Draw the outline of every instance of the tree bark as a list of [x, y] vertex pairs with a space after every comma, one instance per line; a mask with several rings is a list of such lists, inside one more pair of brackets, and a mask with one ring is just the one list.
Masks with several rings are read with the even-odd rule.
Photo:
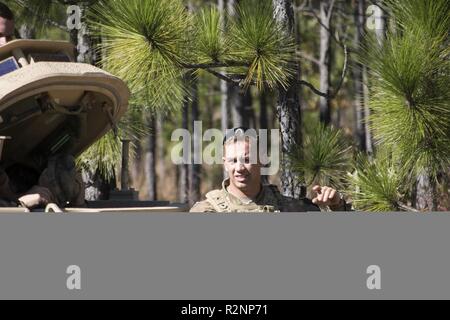
[[[228, 84], [225, 80], [220, 80], [221, 104], [221, 129], [224, 134], [228, 128], [229, 130], [230, 122], [230, 110], [229, 91]], [[218, 9], [221, 15], [221, 26], [223, 31], [225, 31], [226, 25], [226, 16], [227, 6], [234, 6], [234, 0], [218, 0]], [[227, 172], [224, 167], [223, 172], [223, 179], [229, 178]]]
[[148, 143], [148, 149], [146, 157], [146, 164], [145, 168], [147, 180], [148, 198], [151, 202], [157, 200], [157, 184], [156, 161], [156, 152], [157, 142], [156, 121], [155, 116], [149, 116], [148, 123], [149, 132]]
[[[189, 199], [189, 165], [184, 163], [180, 165], [179, 176], [179, 198], [181, 203], [188, 203]], [[182, 120], [181, 127], [186, 130], [189, 130], [189, 99], [190, 98], [186, 97], [182, 107]], [[189, 78], [187, 75], [185, 78], [186, 83], [189, 83]]]
[[[226, 81], [220, 80], [221, 103], [221, 128], [223, 133], [228, 128], [229, 111], [228, 92], [228, 86]], [[225, 31], [226, 25], [226, 17], [225, 13], [226, 7], [226, 0], [218, 0], [218, 9], [221, 16], [221, 20], [220, 22], [222, 30]]]
[[114, 189], [116, 185], [116, 181], [115, 176], [111, 181], [107, 181], [103, 178], [99, 172], [84, 171], [82, 174], [83, 181], [85, 184], [85, 199], [88, 201], [105, 200], [109, 200], [110, 190]]
[[[156, 123], [156, 131], [157, 141], [156, 140], [157, 147], [157, 172], [159, 172], [159, 177], [165, 178], [166, 172], [165, 153], [166, 147], [165, 145], [163, 122], [164, 124], [163, 117], [160, 113], [155, 117], [157, 118]], [[157, 175], [157, 180], [158, 178], [158, 173]]]
[[259, 128], [262, 129], [268, 129], [268, 110], [267, 95], [266, 91], [261, 91], [259, 97], [260, 108], [259, 123]]
[[233, 123], [233, 127], [250, 127], [253, 116], [253, 127], [254, 125], [254, 113], [252, 103], [252, 98], [251, 91], [242, 92], [240, 89], [233, 85], [229, 85], [229, 98], [232, 105]]
[[[196, 163], [192, 157], [191, 162], [189, 174], [190, 175], [189, 180], [190, 184], [189, 191], [189, 202], [191, 206], [194, 205], [195, 202], [200, 201], [201, 197], [200, 189], [201, 185], [201, 173], [202, 165]], [[200, 120], [199, 106], [198, 85], [197, 80], [193, 79], [191, 83], [192, 102], [191, 105], [191, 123], [192, 133], [194, 130], [194, 122]], [[193, 155], [201, 154], [201, 140], [203, 138], [199, 135], [193, 135]]]
[[36, 34], [35, 29], [31, 26], [25, 23], [23, 24], [22, 24], [19, 30], [19, 34], [22, 40], [23, 39], [34, 39], [36, 38]]
[[[283, 195], [293, 197], [299, 197], [302, 193], [302, 189], [292, 171], [291, 166], [291, 162], [287, 156], [291, 152], [297, 147], [302, 145], [301, 122], [301, 113], [299, 91], [298, 80], [300, 80], [300, 64], [294, 63], [296, 76], [287, 89], [280, 87], [278, 91], [277, 113], [280, 125], [281, 137], [281, 160], [282, 168], [281, 172], [282, 190]], [[284, 32], [295, 37], [295, 23], [293, 7], [291, 0], [273, 0], [274, 14], [276, 20], [283, 26]]]
[[85, 16], [88, 8], [88, 5], [84, 3], [77, 4], [80, 9], [81, 17], [82, 21], [81, 25], [81, 29], [77, 30], [77, 29], [70, 30], [70, 42], [75, 45], [76, 49], [76, 60], [81, 63], [94, 64], [95, 60], [92, 40], [86, 20]]
[[[386, 37], [386, 33], [387, 17], [384, 11], [380, 9], [379, 13], [381, 13], [376, 17], [377, 21], [376, 36], [379, 43], [381, 46], [384, 42]], [[380, 7], [381, 9], [383, 4], [383, 0], [379, 0], [377, 3], [378, 3]]]
[[[89, 34], [88, 28], [85, 19], [85, 15], [88, 5], [83, 3], [76, 4], [80, 7], [82, 22], [82, 27], [80, 30], [74, 29], [70, 31], [70, 42], [76, 46], [76, 61], [83, 63], [94, 64], [95, 62], [93, 52], [93, 44]], [[104, 200], [108, 199], [110, 190], [115, 188], [116, 184], [116, 180], [114, 177], [113, 181], [107, 181], [97, 172], [85, 172], [83, 175], [83, 180], [87, 186], [86, 191], [86, 200]]]
[[416, 197], [416, 201], [415, 208], [421, 211], [437, 211], [438, 207], [437, 194], [437, 187], [436, 180], [430, 175], [426, 173], [422, 173], [422, 174], [418, 176], [417, 180]]
[[[331, 68], [331, 36], [330, 32], [331, 28], [331, 17], [328, 16], [331, 9], [328, 1], [320, 1], [320, 14], [319, 16], [322, 24], [320, 27], [320, 62], [319, 66], [320, 72], [320, 90], [325, 93], [330, 94]], [[329, 97], [323, 97], [321, 96], [319, 100], [320, 117], [320, 121], [326, 125], [329, 125], [331, 121], [331, 102]]]
[[[367, 151], [366, 140], [366, 130], [365, 123], [366, 115], [364, 93], [364, 66], [356, 61], [353, 68], [354, 95], [354, 109], [355, 121], [354, 134], [358, 149], [362, 151]], [[354, 42], [354, 47], [357, 49], [362, 46], [365, 30], [364, 26], [365, 22], [364, 16], [365, 0], [357, 0], [354, 13], [354, 16], [356, 27]]]
[[[254, 118], [254, 114], [252, 106], [252, 98], [250, 90], [245, 91], [245, 92], [235, 85], [229, 84], [227, 86], [227, 98], [229, 109], [227, 110], [231, 110], [232, 119], [232, 123], [233, 127], [240, 127], [238, 126], [250, 127], [252, 120], [252, 115]], [[226, 5], [229, 16], [234, 16], [236, 11], [235, 10], [235, 6], [240, 0], [227, 0]], [[226, 121], [222, 118], [223, 125], [222, 128], [223, 130]], [[253, 126], [255, 125], [255, 121], [253, 121]], [[223, 5], [225, 9], [225, 2]], [[219, 0], [219, 3], [223, 1]]]

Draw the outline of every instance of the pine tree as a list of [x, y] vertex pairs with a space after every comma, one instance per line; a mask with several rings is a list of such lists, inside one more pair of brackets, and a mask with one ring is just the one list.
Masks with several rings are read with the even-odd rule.
[[[417, 189], [418, 209], [436, 210], [438, 201], [437, 188], [437, 177], [440, 172], [446, 172], [450, 166], [450, 93], [447, 86], [450, 81], [448, 34], [450, 27], [450, 3], [445, 0], [428, 0], [394, 1], [390, 0], [384, 2], [395, 20], [394, 28], [388, 31], [386, 40], [381, 44], [376, 41], [367, 41], [368, 45], [363, 52], [360, 60], [370, 66], [371, 95], [370, 104], [372, 113], [370, 119], [377, 144], [388, 150], [399, 173], [403, 178], [398, 186], [405, 186], [420, 182]], [[374, 179], [373, 184], [379, 183]]]

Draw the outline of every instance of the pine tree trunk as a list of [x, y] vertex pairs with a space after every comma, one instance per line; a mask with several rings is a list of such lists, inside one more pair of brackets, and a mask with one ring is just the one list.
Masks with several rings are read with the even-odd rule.
[[[248, 103], [251, 99], [251, 95], [250, 91], [244, 92], [237, 86], [232, 84], [228, 84], [228, 96], [229, 110], [231, 110], [232, 119], [232, 123], [233, 127], [241, 127], [239, 126], [249, 127], [250, 124], [249, 119], [249, 115], [250, 115]], [[232, 17], [235, 13], [235, 5], [240, 1], [232, 0], [228, 0], [226, 6], [228, 10], [228, 15]]]
[[436, 180], [430, 175], [426, 173], [422, 173], [424, 174], [419, 175], [417, 179], [416, 196], [416, 203], [415, 207], [421, 211], [437, 211], [438, 206], [437, 195], [437, 187]]
[[[93, 46], [85, 19], [85, 14], [88, 7], [86, 4], [81, 3], [77, 5], [80, 7], [82, 20], [82, 28], [79, 30], [76, 29], [70, 30], [70, 41], [76, 48], [77, 61], [83, 63], [94, 64]], [[86, 199], [91, 201], [98, 200], [108, 200], [110, 190], [115, 188], [116, 184], [116, 180], [114, 177], [113, 181], [107, 181], [97, 172], [84, 172], [83, 176], [83, 180], [87, 186], [86, 191]]]
[[268, 129], [268, 110], [267, 99], [267, 95], [266, 91], [262, 91], [260, 94], [259, 98], [260, 106], [259, 125], [259, 128], [262, 129]]
[[243, 101], [245, 113], [246, 121], [246, 127], [255, 129], [257, 128], [256, 117], [255, 111], [253, 107], [253, 98], [252, 91], [249, 89], [250, 90], [246, 91], [243, 97]]
[[[228, 128], [229, 111], [228, 92], [228, 86], [226, 81], [220, 80], [221, 103], [221, 129], [223, 133]], [[218, 0], [218, 9], [221, 16], [221, 27], [225, 32], [226, 22], [226, 16], [225, 12], [226, 4], [226, 0]]]
[[[225, 80], [220, 80], [221, 104], [221, 129], [224, 134], [228, 128], [229, 130], [230, 122], [230, 110], [229, 91], [228, 84]], [[220, 13], [221, 17], [221, 27], [224, 32], [226, 28], [226, 16], [227, 6], [234, 6], [233, 0], [218, 0], [218, 9]], [[223, 167], [223, 179], [229, 178], [227, 172]]]
[[222, 80], [220, 81], [221, 101], [221, 129], [223, 133], [227, 129], [228, 129], [229, 112], [228, 93], [228, 86], [226, 82]]
[[108, 200], [110, 194], [110, 190], [114, 189], [116, 185], [116, 180], [115, 176], [111, 181], [106, 181], [99, 172], [84, 171], [82, 173], [83, 181], [85, 184], [85, 198], [87, 201]]
[[230, 104], [230, 108], [232, 116], [232, 123], [233, 127], [235, 127], [244, 126], [245, 118], [245, 108], [244, 108], [242, 96], [239, 88], [236, 86], [232, 84], [228, 84], [228, 100]]
[[[297, 182], [291, 168], [291, 162], [286, 156], [296, 147], [302, 145], [301, 124], [301, 113], [299, 91], [298, 81], [300, 77], [300, 65], [295, 62], [296, 76], [287, 89], [280, 87], [278, 91], [277, 113], [280, 125], [281, 137], [281, 149], [282, 169], [281, 174], [282, 188], [282, 192], [285, 196], [296, 197], [300, 196], [302, 192], [302, 188]], [[277, 21], [282, 25], [285, 32], [290, 35], [295, 36], [294, 12], [291, 0], [273, 0], [274, 14]]]
[[25, 23], [23, 24], [22, 24], [19, 30], [19, 34], [22, 40], [23, 39], [34, 39], [36, 38], [36, 34], [35, 29], [31, 26]]
[[94, 62], [94, 54], [93, 45], [89, 30], [86, 21], [86, 17], [87, 6], [84, 4], [78, 4], [81, 10], [82, 22], [82, 29], [78, 30], [77, 37], [78, 37], [77, 42], [77, 50], [78, 54], [77, 59], [78, 62], [93, 64]]
[[232, 112], [233, 116], [233, 127], [239, 127], [241, 126], [249, 128], [252, 121], [252, 117], [254, 114], [252, 104], [252, 96], [250, 90], [243, 92], [235, 86], [231, 86], [230, 98], [233, 104]]
[[[181, 164], [179, 172], [179, 198], [181, 203], [188, 203], [189, 199], [189, 164]], [[182, 120], [181, 127], [186, 130], [190, 129], [189, 128], [189, 99], [186, 97], [183, 103], [182, 112]], [[189, 77], [187, 75], [184, 80], [189, 84]]]
[[[165, 178], [166, 174], [165, 152], [163, 125], [163, 117], [160, 113], [156, 116], [157, 118], [156, 124], [157, 148], [157, 182], [159, 177], [163, 179]], [[158, 174], [159, 172], [159, 176], [158, 178]]]
[[[331, 68], [331, 52], [330, 48], [331, 44], [331, 37], [330, 33], [331, 27], [331, 19], [328, 18], [328, 13], [330, 9], [328, 1], [321, 1], [320, 6], [320, 19], [322, 23], [320, 30], [320, 90], [325, 93], [330, 94]], [[320, 121], [325, 124], [329, 125], [331, 121], [331, 102], [329, 98], [325, 97], [320, 97], [319, 101], [320, 113]]]
[[[364, 67], [362, 64], [355, 62], [353, 68], [354, 96], [354, 106], [355, 124], [354, 133], [357, 144], [359, 150], [363, 151], [367, 151], [366, 144], [366, 131], [365, 124], [366, 114], [364, 94]], [[365, 32], [364, 27], [365, 20], [364, 17], [364, 9], [365, 5], [364, 0], [357, 0], [356, 7], [355, 6], [354, 16], [356, 27], [354, 42], [354, 48], [360, 48], [362, 44]]]
[[366, 142], [365, 140], [366, 146], [366, 151], [370, 156], [373, 155], [374, 150], [372, 132], [370, 126], [370, 114], [371, 114], [369, 93], [368, 82], [368, 70], [366, 66], [364, 66], [362, 71], [363, 73], [363, 96], [364, 106], [365, 112], [364, 110], [365, 117], [364, 126], [365, 134]]
[[146, 157], [146, 164], [145, 169], [146, 173], [148, 194], [148, 199], [152, 201], [157, 200], [157, 185], [156, 162], [156, 152], [157, 142], [156, 121], [155, 116], [150, 116], [148, 122], [149, 133], [148, 142], [148, 149]]
[[[376, 17], [377, 20], [376, 37], [380, 45], [384, 43], [386, 36], [386, 31], [387, 19], [386, 15], [383, 10], [379, 10], [380, 14]], [[378, 3], [380, 5], [380, 9], [383, 2], [384, 1], [380, 0], [378, 2]]]
[[[201, 197], [200, 189], [201, 185], [201, 173], [202, 165], [194, 163], [196, 162], [192, 158], [192, 163], [190, 167], [189, 175], [190, 173], [189, 183], [190, 181], [189, 200], [191, 207], [195, 202], [200, 201]], [[194, 122], [200, 120], [199, 108], [198, 89], [198, 84], [196, 80], [193, 80], [191, 88], [193, 97], [191, 107], [191, 118], [192, 130], [194, 127]], [[201, 154], [201, 141], [202, 137], [199, 135], [194, 135], [193, 148], [193, 154]]]

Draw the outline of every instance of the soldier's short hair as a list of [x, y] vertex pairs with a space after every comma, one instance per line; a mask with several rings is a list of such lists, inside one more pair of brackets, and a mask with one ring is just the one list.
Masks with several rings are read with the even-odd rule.
[[2, 18], [9, 20], [14, 20], [14, 15], [13, 13], [7, 5], [1, 2], [0, 3], [0, 17], [4, 17]]
[[223, 145], [224, 145], [230, 142], [235, 142], [241, 139], [253, 139], [257, 142], [259, 141], [258, 136], [255, 129], [251, 129], [244, 127], [235, 127], [237, 128], [227, 129], [224, 135], [223, 141]]
[[227, 129], [223, 139], [223, 143], [224, 155], [225, 153], [225, 148], [228, 144], [235, 143], [240, 141], [249, 143], [250, 147], [250, 161], [254, 161], [259, 162], [259, 151], [260, 147], [259, 138], [257, 133], [255, 129], [251, 129], [244, 127], [235, 127], [237, 128]]

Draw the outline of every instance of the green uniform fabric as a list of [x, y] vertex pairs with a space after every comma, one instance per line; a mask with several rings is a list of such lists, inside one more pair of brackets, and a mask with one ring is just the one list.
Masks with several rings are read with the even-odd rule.
[[25, 195], [34, 194], [38, 194], [42, 197], [43, 201], [39, 206], [44, 206], [49, 203], [55, 203], [62, 207], [71, 206], [85, 206], [84, 195], [84, 184], [80, 173], [75, 166], [75, 161], [73, 157], [69, 155], [59, 155], [50, 158], [47, 166], [40, 176], [38, 183], [25, 193], [21, 194], [17, 194], [12, 191], [10, 179], [4, 170], [0, 168], [0, 207], [17, 206], [18, 198]]
[[320, 208], [314, 204], [308, 198], [298, 199], [282, 196], [277, 187], [273, 185], [263, 185], [261, 190], [255, 199], [240, 199], [227, 191], [227, 187], [229, 184], [229, 180], [227, 179], [222, 182], [222, 189], [218, 190], [214, 190], [206, 194], [206, 200], [195, 203], [190, 212], [269, 212], [295, 212], [320, 211]]

